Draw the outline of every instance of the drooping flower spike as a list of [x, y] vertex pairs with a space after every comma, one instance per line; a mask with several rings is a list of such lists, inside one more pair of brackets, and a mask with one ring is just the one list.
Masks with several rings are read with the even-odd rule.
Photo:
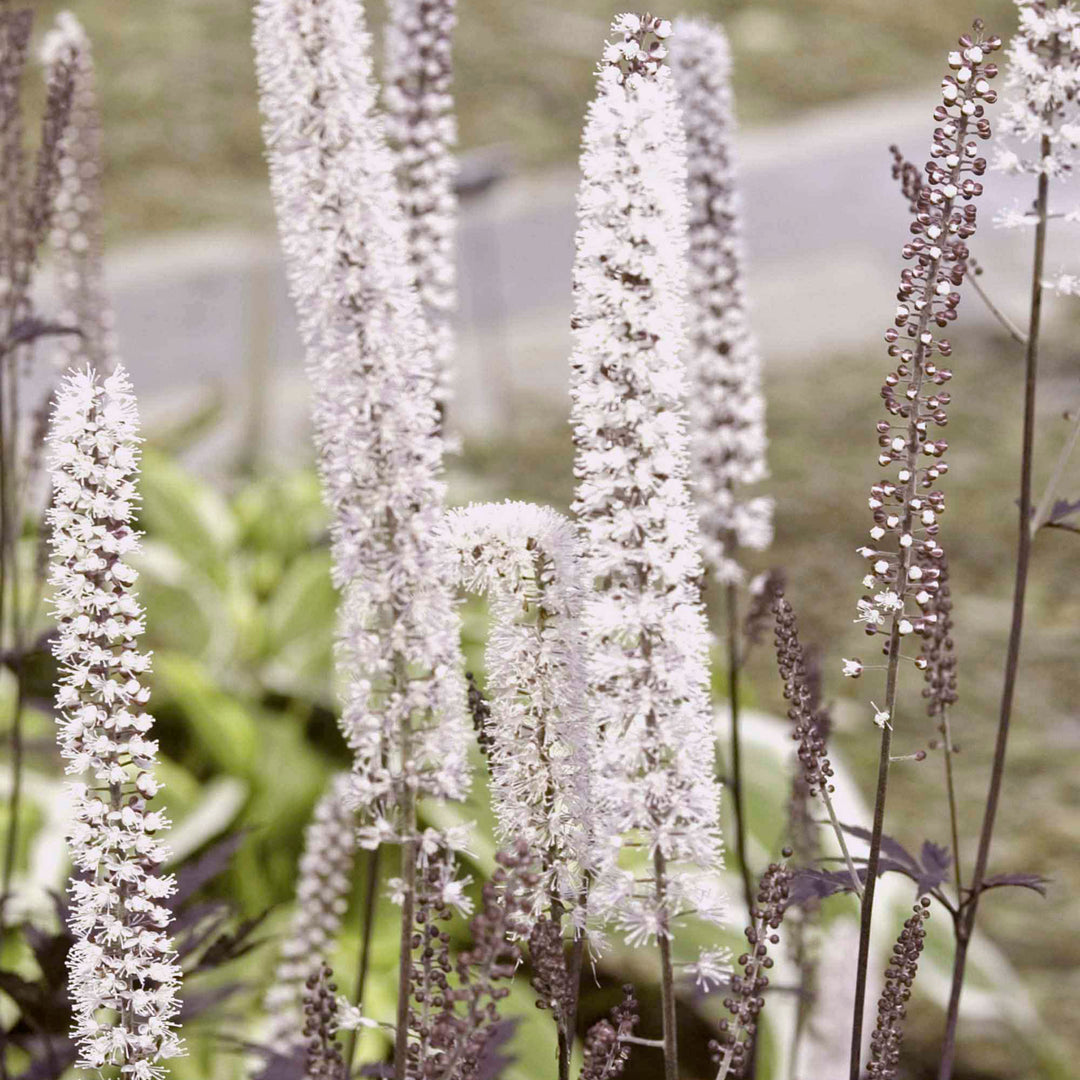
[[450, 510], [443, 534], [464, 588], [489, 597], [493, 623], [485, 651], [490, 714], [485, 718], [483, 735], [492, 777], [492, 795], [502, 843], [523, 840], [541, 860], [544, 888], [534, 897], [537, 910], [556, 898], [573, 908], [583, 883], [583, 876], [596, 862], [592, 847], [599, 826], [590, 798], [590, 750], [592, 742], [584, 683], [583, 642], [579, 619], [582, 601], [580, 547], [571, 523], [556, 511], [517, 501]]
[[693, 481], [700, 510], [705, 562], [720, 582], [740, 581], [744, 575], [735, 557], [738, 546], [762, 551], [772, 540], [772, 500], [766, 497], [742, 498], [741, 489], [767, 478], [764, 398], [761, 387], [761, 358], [749, 323], [743, 286], [741, 204], [736, 183], [733, 146], [735, 123], [731, 84], [731, 56], [723, 29], [705, 20], [677, 20], [671, 42], [671, 64], [687, 136], [689, 189], [689, 346], [687, 351], [688, 393]]
[[355, 757], [354, 793], [359, 807], [374, 821], [372, 842], [400, 837], [412, 828], [394, 809], [420, 795], [457, 799], [468, 789], [466, 699], [449, 568], [436, 543], [444, 493], [430, 339], [410, 272], [405, 222], [395, 191], [394, 165], [377, 111], [368, 35], [361, 5], [350, 0], [261, 0], [256, 9], [255, 46], [272, 186], [287, 267], [307, 349], [307, 369], [314, 391], [313, 423], [325, 498], [331, 509], [335, 583], [343, 590], [339, 667], [347, 683], [342, 728]]
[[[608, 847], [609, 870], [593, 891], [595, 906], [620, 925], [632, 945], [670, 936], [673, 923], [687, 910], [721, 920], [724, 906], [714, 884], [721, 857], [707, 663], [707, 633], [700, 595], [700, 531], [689, 489], [683, 362], [687, 236], [686, 151], [671, 72], [662, 65], [670, 23], [626, 14], [617, 19], [598, 74], [597, 96], [590, 105], [584, 130], [574, 293], [571, 393], [578, 487], [573, 508], [583, 537], [588, 691], [600, 741], [593, 790], [606, 819], [622, 824]], [[641, 877], [614, 864], [625, 844], [646, 851], [656, 870]]]
[[170, 827], [163, 811], [148, 806], [160, 787], [155, 775], [157, 748], [148, 711], [150, 656], [137, 648], [145, 619], [134, 588], [137, 575], [129, 560], [140, 548], [135, 526], [139, 435], [136, 404], [126, 372], [120, 367], [105, 380], [90, 370], [71, 372], [58, 392], [49, 438], [53, 502], [48, 512], [52, 551], [51, 580], [58, 631], [53, 650], [60, 667], [57, 703], [60, 747], [72, 782], [73, 821], [68, 839], [75, 871], [70, 887], [73, 944], [68, 959], [74, 1018], [72, 1034], [79, 1044], [78, 1068], [97, 1071], [112, 1065], [132, 1080], [155, 1080], [167, 1074], [160, 1062], [183, 1054], [176, 1022], [181, 971], [168, 931], [173, 916], [166, 902], [175, 890], [174, 878], [161, 870], [169, 852], [158, 836]]

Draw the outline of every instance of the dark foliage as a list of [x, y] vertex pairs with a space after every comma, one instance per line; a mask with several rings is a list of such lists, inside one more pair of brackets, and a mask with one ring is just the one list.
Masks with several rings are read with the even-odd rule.
[[[18, 1047], [30, 1057], [30, 1064], [16, 1080], [58, 1080], [75, 1062], [75, 1049], [68, 1035], [71, 1024], [71, 1009], [68, 995], [66, 959], [74, 939], [68, 929], [68, 908], [63, 898], [54, 896], [57, 930], [48, 932], [27, 923], [9, 930], [20, 934], [32, 951], [39, 972], [30, 979], [14, 971], [0, 970], [0, 988], [12, 998], [20, 1011], [17, 1020], [3, 1034], [3, 1043]], [[197, 901], [195, 892], [225, 870], [244, 833], [233, 833], [178, 869], [179, 889], [170, 902], [178, 914], [171, 928], [177, 953], [185, 964], [184, 1006], [180, 1017], [186, 1022], [212, 1012], [244, 987], [238, 982], [201, 990], [191, 976], [220, 969], [258, 945], [250, 938], [263, 916], [234, 924], [235, 912], [225, 901]], [[282, 1072], [265, 1075], [261, 1080], [297, 1080], [293, 1075]]]

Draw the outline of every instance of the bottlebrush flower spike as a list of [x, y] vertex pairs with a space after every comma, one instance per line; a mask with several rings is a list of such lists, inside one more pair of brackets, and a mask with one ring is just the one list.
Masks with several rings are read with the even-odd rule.
[[325, 498], [331, 510], [335, 583], [344, 590], [339, 665], [348, 680], [342, 728], [355, 757], [354, 791], [360, 808], [376, 818], [370, 843], [411, 833], [411, 823], [397, 820], [395, 807], [420, 795], [460, 799], [468, 787], [466, 697], [449, 566], [435, 539], [443, 514], [444, 485], [429, 338], [409, 269], [404, 218], [395, 192], [393, 163], [376, 110], [368, 36], [361, 6], [353, 0], [260, 0], [256, 8], [255, 46], [272, 186], [283, 247], [307, 352], [307, 368], [314, 390], [313, 425]]
[[452, 396], [451, 383], [454, 355], [453, 316], [457, 307], [454, 241], [457, 218], [457, 201], [454, 186], [457, 168], [452, 151], [458, 139], [451, 92], [453, 34], [456, 23], [456, 0], [390, 0], [385, 35], [384, 99], [387, 134], [395, 158], [398, 189], [406, 220], [409, 260], [432, 336], [438, 407], [444, 408]]
[[[1065, 178], [1072, 172], [1080, 140], [1080, 14], [1069, 0], [1056, 6], [1039, 0], [1016, 0], [1019, 16], [1019, 29], [1006, 50], [1007, 64], [1004, 87], [1006, 102], [998, 126], [998, 143], [995, 167], [1008, 172], [1037, 175], [1044, 171], [1052, 178]], [[1010, 148], [1016, 142], [1035, 145], [1036, 157], [1022, 157]], [[1049, 155], [1042, 157], [1038, 148], [1044, 135], [1049, 141]]]
[[[1009, 43], [1004, 91], [1008, 102], [999, 123], [994, 167], [1009, 173], [1046, 174], [1052, 179], [1065, 182], [1072, 177], [1080, 144], [1080, 13], [1069, 0], [1055, 6], [1038, 0], [1016, 0], [1019, 16], [1019, 31]], [[1061, 270], [1043, 284], [1063, 296], [1080, 295], [1080, 282], [1075, 273]], [[995, 222], [1005, 228], [1036, 224], [1036, 215], [1015, 206], [1000, 213]], [[1080, 212], [1075, 208], [1064, 216], [1073, 223], [1080, 218]], [[1027, 156], [1013, 148], [1028, 145]], [[1045, 137], [1047, 152], [1042, 151]]]
[[597, 825], [589, 800], [591, 733], [584, 689], [583, 644], [579, 620], [582, 601], [578, 541], [571, 523], [553, 510], [515, 501], [448, 511], [443, 538], [458, 567], [461, 584], [468, 590], [489, 596], [493, 623], [485, 652], [491, 714], [484, 723], [492, 781], [492, 794], [502, 843], [523, 840], [542, 862], [544, 887], [535, 896], [537, 912], [556, 897], [573, 907], [580, 890], [583, 873], [591, 867], [593, 827]]
[[916, 265], [902, 270], [894, 325], [885, 333], [889, 356], [897, 361], [880, 391], [890, 418], [878, 422], [879, 466], [896, 468], [895, 479], [888, 477], [872, 485], [868, 502], [873, 518], [871, 544], [859, 549], [870, 569], [863, 582], [869, 593], [859, 601], [856, 621], [865, 623], [866, 634], [915, 634], [930, 641], [937, 618], [931, 603], [940, 586], [942, 550], [936, 539], [946, 499], [935, 483], [947, 472], [947, 442], [931, 434], [931, 427], [945, 427], [951, 395], [943, 388], [953, 374], [942, 362], [952, 353], [948, 341], [934, 336], [933, 327], [945, 328], [955, 317], [969, 256], [965, 241], [975, 232], [976, 211], [970, 200], [983, 192], [977, 179], [987, 167], [972, 136], [988, 140], [991, 130], [981, 102], [993, 102], [996, 96], [989, 83], [997, 71], [985, 58], [1001, 45], [999, 38], [961, 37], [960, 51], [949, 56], [953, 73], [942, 81], [942, 101], [933, 114], [938, 123], [923, 185], [917, 190], [911, 241], [904, 245], [903, 257]]
[[77, 18], [69, 12], [61, 12], [42, 45], [42, 59], [49, 68], [58, 60], [71, 64], [73, 82], [71, 108], [58, 145], [58, 185], [54, 196], [51, 241], [56, 262], [60, 312], [56, 320], [66, 326], [78, 327], [79, 334], [59, 336], [60, 358], [66, 366], [76, 360], [88, 362], [99, 371], [109, 373], [118, 362], [113, 313], [105, 292], [103, 263], [104, 233], [102, 193], [103, 137], [97, 100], [96, 79], [89, 39]]
[[303, 1043], [302, 1018], [305, 982], [319, 972], [323, 959], [330, 954], [348, 905], [356, 852], [356, 814], [350, 807], [350, 773], [336, 775], [315, 807], [311, 822], [305, 830], [304, 851], [299, 864], [295, 911], [281, 949], [274, 982], [265, 999], [265, 1007], [272, 1020], [267, 1044], [275, 1050], [284, 1054]]
[[48, 512], [52, 551], [51, 581], [59, 632], [52, 650], [61, 668], [57, 696], [60, 747], [72, 782], [73, 822], [68, 840], [76, 873], [70, 885], [73, 944], [68, 959], [74, 1018], [72, 1034], [79, 1044], [78, 1068], [97, 1071], [114, 1065], [133, 1080], [155, 1080], [167, 1074], [159, 1062], [183, 1054], [176, 1023], [181, 970], [167, 930], [173, 916], [165, 903], [175, 890], [174, 878], [161, 870], [169, 852], [157, 836], [170, 825], [162, 810], [147, 809], [159, 786], [154, 773], [158, 745], [150, 736], [154, 720], [145, 710], [150, 690], [143, 684], [151, 658], [136, 647], [145, 624], [134, 586], [137, 576], [127, 559], [139, 550], [139, 534], [134, 528], [139, 437], [136, 404], [126, 372], [119, 368], [104, 381], [90, 370], [70, 373], [58, 392], [49, 438], [53, 502]]
[[[713, 883], [722, 861], [708, 680], [707, 633], [700, 595], [699, 526], [690, 495], [682, 359], [687, 215], [685, 145], [671, 73], [661, 65], [669, 23], [626, 14], [613, 23], [614, 41], [607, 45], [584, 129], [574, 290], [575, 303], [571, 390], [578, 484], [574, 506], [584, 541], [585, 579], [590, 585], [583, 610], [589, 699], [600, 731], [594, 790], [606, 819], [620, 823], [622, 838], [611, 838], [607, 884], [594, 887], [595, 909], [618, 921], [632, 944], [670, 935], [671, 923], [690, 908], [705, 917], [722, 918], [723, 906]], [[655, 884], [642, 885], [613, 863], [622, 842], [642, 843], [656, 864]]]
[[741, 581], [743, 575], [734, 555], [738, 545], [762, 551], [772, 540], [772, 500], [764, 497], [739, 500], [739, 488], [767, 478], [764, 398], [761, 387], [761, 360], [748, 320], [743, 286], [741, 204], [737, 190], [732, 146], [735, 130], [729, 45], [722, 28], [705, 20], [678, 20], [671, 41], [671, 64], [687, 136], [689, 187], [690, 261], [689, 265], [690, 341], [687, 356], [693, 481], [700, 509], [705, 561], [720, 582]]

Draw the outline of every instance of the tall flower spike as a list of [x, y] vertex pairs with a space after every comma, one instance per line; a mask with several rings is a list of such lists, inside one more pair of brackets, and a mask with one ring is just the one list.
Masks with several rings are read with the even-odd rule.
[[292, 289], [307, 350], [307, 368], [314, 390], [313, 426], [325, 499], [330, 507], [335, 581], [344, 590], [339, 666], [348, 681], [342, 727], [355, 756], [356, 798], [387, 840], [412, 833], [409, 806], [419, 794], [458, 799], [468, 789], [466, 698], [449, 566], [434, 542], [442, 515], [441, 453], [428, 336], [409, 270], [404, 219], [394, 191], [393, 164], [375, 107], [369, 36], [356, 0], [260, 0], [256, 8], [255, 46], [273, 194]]
[[442, 411], [452, 396], [451, 383], [454, 355], [453, 317], [457, 306], [454, 253], [457, 206], [455, 190], [456, 165], [452, 150], [458, 140], [451, 93], [452, 70], [452, 39], [456, 21], [456, 0], [390, 0], [385, 35], [384, 100], [388, 140], [395, 155], [398, 189], [406, 220], [409, 260], [431, 332], [438, 406]]
[[741, 204], [736, 187], [733, 147], [735, 124], [731, 83], [731, 56], [723, 29], [705, 20], [678, 20], [671, 41], [671, 63], [687, 135], [690, 255], [689, 271], [690, 329], [687, 354], [692, 471], [701, 517], [705, 561], [720, 582], [740, 581], [743, 575], [734, 554], [738, 546], [764, 550], [772, 540], [772, 500], [763, 496], [741, 501], [738, 489], [766, 478], [765, 402], [761, 387], [760, 355], [747, 318], [742, 266]]
[[168, 931], [172, 916], [165, 903], [175, 890], [174, 878], [161, 872], [169, 851], [156, 836], [170, 826], [163, 812], [147, 808], [159, 787], [154, 772], [158, 746], [150, 736], [154, 719], [144, 710], [150, 693], [144, 682], [151, 659], [136, 646], [145, 624], [134, 586], [137, 576], [127, 559], [139, 550], [139, 535], [133, 527], [137, 503], [138, 416], [127, 372], [119, 368], [103, 382], [90, 370], [70, 374], [59, 390], [49, 438], [54, 501], [48, 513], [53, 553], [51, 577], [59, 632], [53, 650], [60, 667], [57, 698], [59, 741], [69, 774], [80, 778], [72, 783], [73, 822], [68, 839], [76, 874], [70, 885], [73, 943], [68, 960], [79, 1068], [96, 1071], [112, 1065], [134, 1080], [155, 1080], [167, 1074], [160, 1061], [183, 1054], [176, 1028], [181, 971]]
[[[708, 677], [707, 633], [700, 595], [699, 527], [689, 490], [682, 351], [687, 217], [685, 147], [671, 73], [661, 65], [670, 24], [647, 16], [625, 15], [617, 18], [598, 73], [597, 96], [590, 105], [584, 130], [575, 263], [571, 395], [578, 484], [574, 506], [584, 540], [587, 593], [583, 615], [587, 646], [587, 684], [600, 742], [594, 783], [604, 819], [620, 823], [621, 836], [611, 837], [607, 886], [593, 889], [597, 909], [621, 926], [632, 945], [658, 938], [666, 949], [674, 922], [689, 910], [720, 921], [725, 907], [714, 882], [722, 862]], [[645, 848], [656, 866], [641, 877], [613, 865], [622, 844]]]
[[491, 712], [485, 723], [494, 804], [502, 843], [523, 840], [542, 862], [544, 888], [536, 893], [537, 912], [555, 897], [572, 906], [581, 888], [583, 874], [595, 861], [590, 850], [595, 822], [589, 796], [590, 736], [584, 689], [584, 660], [579, 618], [582, 600], [578, 542], [571, 523], [550, 508], [509, 502], [449, 511], [443, 538], [459, 569], [459, 578], [465, 589], [490, 596], [493, 625], [485, 653]]
[[[983, 193], [978, 178], [987, 168], [973, 136], [988, 140], [992, 132], [983, 106], [997, 100], [989, 85], [997, 70], [986, 58], [1000, 46], [1000, 38], [984, 36], [982, 23], [976, 19], [972, 34], [962, 35], [948, 62], [952, 73], [943, 78], [925, 183], [917, 193], [910, 241], [901, 249], [904, 259], [915, 264], [902, 269], [894, 324], [884, 334], [894, 365], [880, 391], [889, 418], [877, 422], [880, 467], [897, 471], [872, 485], [868, 502], [873, 518], [869, 544], [858, 549], [870, 567], [862, 582], [869, 592], [858, 601], [856, 621], [864, 623], [868, 635], [886, 634], [883, 650], [888, 660], [883, 708], [874, 707], [873, 721], [881, 727], [877, 793], [860, 916], [860, 939], [849, 1075], [858, 1076], [874, 898], [882, 841], [892, 733], [896, 720], [902, 639], [913, 634], [929, 639], [938, 614], [926, 609], [926, 600], [938, 591], [943, 549], [936, 540], [946, 499], [935, 483], [947, 472], [945, 439], [935, 438], [929, 428], [945, 426], [951, 395], [944, 388], [953, 374], [944, 363], [952, 352], [948, 342], [934, 334], [955, 319], [970, 254], [965, 242], [975, 231], [976, 210], [969, 200]], [[853, 661], [845, 670], [856, 675], [860, 665]]]
[[60, 302], [59, 323], [78, 328], [79, 334], [58, 337], [61, 358], [65, 365], [79, 359], [106, 373], [112, 370], [118, 360], [113, 314], [105, 293], [103, 265], [104, 231], [102, 196], [103, 141], [96, 91], [96, 80], [89, 39], [77, 18], [69, 12], [61, 12], [42, 45], [42, 58], [49, 67], [59, 56], [70, 55], [73, 74], [73, 92], [70, 112], [60, 140], [58, 168], [59, 176], [54, 202], [51, 240], [56, 263]]
[[[968, 269], [969, 252], [965, 242], [975, 231], [976, 211], [970, 200], [983, 192], [978, 178], [987, 167], [972, 136], [990, 138], [990, 126], [981, 103], [997, 99], [989, 84], [997, 69], [984, 58], [1001, 44], [997, 38], [976, 40], [966, 35], [960, 41], [962, 51], [949, 55], [953, 73], [942, 81], [943, 104], [935, 110], [936, 129], [925, 181], [916, 191], [912, 238], [903, 248], [903, 257], [915, 264], [902, 270], [894, 325], [885, 333], [889, 356], [897, 361], [880, 391], [890, 418], [877, 422], [880, 467], [894, 467], [897, 473], [872, 485], [868, 502], [873, 518], [871, 544], [859, 550], [870, 566], [863, 585], [872, 592], [859, 601], [857, 619], [870, 635], [898, 630], [900, 636], [915, 634], [929, 640], [938, 615], [928, 608], [939, 587], [940, 561], [945, 553], [936, 540], [946, 500], [935, 484], [947, 471], [947, 442], [930, 431], [945, 426], [951, 394], [943, 388], [953, 373], [936, 359], [951, 356], [949, 341], [934, 336], [932, 327], [944, 328], [956, 318], [960, 287]], [[895, 551], [886, 547], [888, 537], [895, 538]]]
[[[1072, 178], [1080, 143], [1080, 13], [1070, 0], [1054, 5], [1038, 0], [1016, 0], [1020, 25], [1007, 50], [1007, 65], [1004, 87], [1007, 104], [1000, 119], [994, 167], [1008, 173], [1037, 175], [1043, 172], [1058, 182]], [[1046, 284], [1062, 295], [1080, 295], [1080, 277], [1074, 269], [1058, 271]], [[996, 221], [1006, 227], [1034, 225], [1037, 217], [1029, 212], [1015, 208], [1004, 211]], [[1075, 207], [1065, 216], [1072, 222], [1080, 221], [1080, 207]], [[1049, 153], [1042, 158], [1040, 146], [1044, 136], [1048, 139]], [[1028, 156], [1014, 147], [1029, 147]]]
[[265, 1006], [272, 1019], [267, 1043], [272, 1048], [284, 1054], [302, 1042], [301, 1017], [306, 980], [318, 973], [323, 959], [330, 955], [348, 905], [356, 852], [356, 814], [350, 807], [350, 775], [346, 773], [335, 776], [315, 807], [311, 823], [306, 828], [303, 854], [299, 863], [295, 911], [281, 949], [273, 985], [266, 995]]

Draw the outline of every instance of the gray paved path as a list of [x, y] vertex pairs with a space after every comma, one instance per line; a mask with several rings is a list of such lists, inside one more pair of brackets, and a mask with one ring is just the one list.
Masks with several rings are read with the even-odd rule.
[[[774, 368], [861, 348], [876, 349], [892, 308], [908, 212], [889, 174], [891, 141], [921, 164], [929, 147], [931, 94], [915, 101], [872, 100], [809, 115], [790, 125], [743, 132], [738, 144], [748, 260], [748, 290], [766, 362]], [[108, 268], [123, 354], [152, 416], [178, 411], [214, 385], [241, 404], [226, 442], [239, 438], [251, 406], [267, 409], [266, 450], [272, 458], [291, 453], [303, 428], [305, 412], [299, 342], [274, 239], [215, 234], [164, 238], [112, 256]], [[565, 407], [576, 172], [568, 167], [546, 175], [508, 180], [465, 208], [460, 235], [461, 337], [457, 422], [467, 434], [517, 427]], [[1007, 301], [1022, 295], [1027, 276], [1027, 237], [991, 228], [993, 211], [1026, 195], [1026, 186], [993, 174], [980, 207], [982, 225], [973, 249], [988, 268], [986, 284]], [[986, 321], [989, 317], [974, 296], [965, 299], [963, 319]]]

